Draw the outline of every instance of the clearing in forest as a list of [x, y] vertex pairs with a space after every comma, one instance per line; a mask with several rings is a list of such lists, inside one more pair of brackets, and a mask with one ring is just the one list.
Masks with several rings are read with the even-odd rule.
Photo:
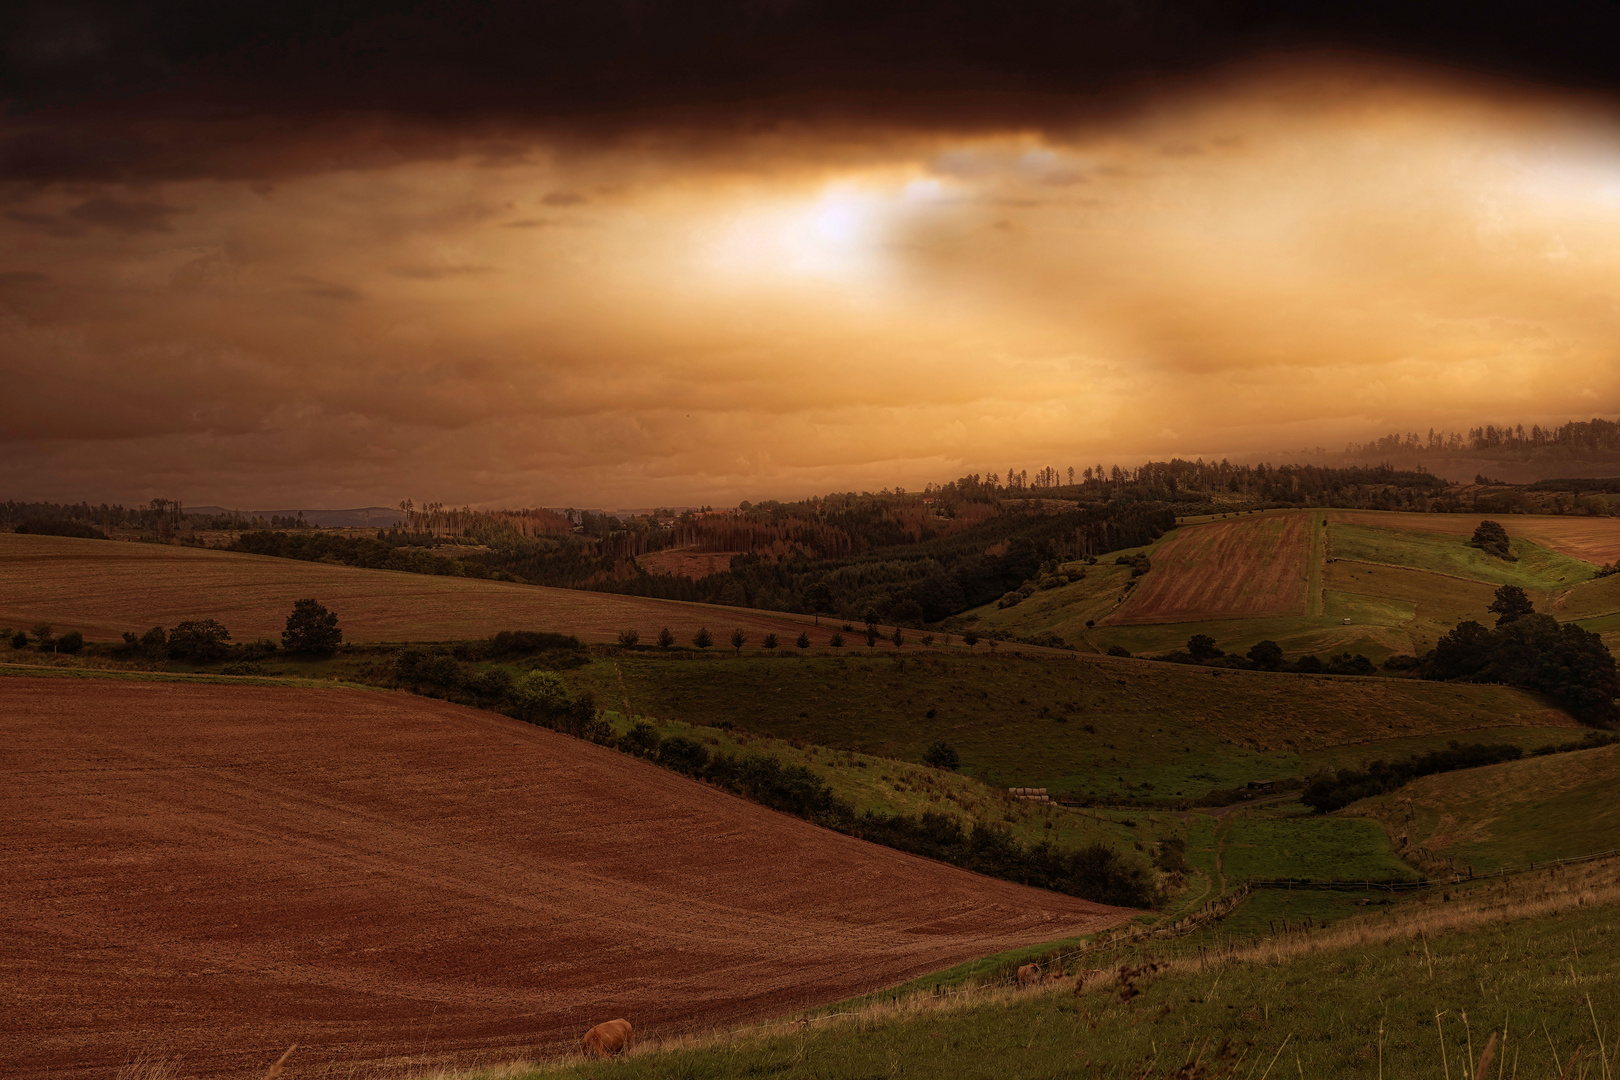
[[1152, 553], [1152, 569], [1143, 577], [1126, 603], [1103, 622], [1115, 625], [1147, 624], [1284, 614], [1305, 615], [1313, 514], [1305, 512], [1273, 515], [1255, 515], [1183, 527]]
[[401, 693], [82, 678], [0, 677], [0, 765], [7, 779], [0, 828], [7, 889], [0, 893], [0, 978], [9, 1002], [0, 1017], [0, 1076], [105, 1075], [142, 1056], [182, 1062], [187, 1076], [259, 1073], [294, 1041], [301, 1075], [325, 1075], [409, 1062], [422, 1073], [567, 1049], [591, 1024], [622, 1015], [653, 1037], [768, 1016], [883, 988], [969, 959], [1098, 930], [1138, 914], [976, 875], [813, 826], [616, 752], [500, 716]]

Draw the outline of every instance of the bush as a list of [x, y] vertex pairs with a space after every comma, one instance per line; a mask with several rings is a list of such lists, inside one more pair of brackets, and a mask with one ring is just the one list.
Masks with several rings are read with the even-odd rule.
[[183, 621], [168, 632], [168, 647], [171, 657], [192, 663], [208, 663], [222, 658], [226, 655], [230, 632], [216, 620], [209, 619]]
[[948, 770], [956, 770], [960, 765], [960, 758], [958, 753], [952, 745], [943, 740], [937, 740], [929, 746], [923, 757], [925, 763], [936, 768]]
[[672, 736], [663, 740], [657, 748], [659, 762], [672, 770], [693, 776], [700, 775], [709, 762], [709, 753], [701, 743], [683, 736]]
[[1258, 669], [1267, 670], [1275, 670], [1282, 665], [1283, 653], [1281, 647], [1275, 642], [1268, 639], [1257, 643], [1248, 650], [1247, 657]]
[[290, 653], [324, 656], [334, 653], [342, 639], [342, 632], [338, 625], [338, 616], [314, 599], [297, 600], [287, 620], [281, 638], [282, 647]]
[[619, 631], [617, 639], [620, 647], [625, 648], [633, 648], [639, 643], [639, 632], [634, 629], [625, 629]]
[[660, 649], [668, 650], [675, 642], [675, 638], [671, 630], [667, 626], [661, 629], [657, 638], [657, 643]]
[[972, 630], [967, 630], [962, 633], [962, 640], [970, 649], [976, 645], [980, 639], [976, 632]]
[[1191, 637], [1187, 644], [1187, 651], [1195, 662], [1201, 663], [1206, 660], [1224, 656], [1224, 652], [1217, 645], [1214, 639], [1208, 635], [1198, 634]]
[[701, 649], [707, 649], [713, 645], [713, 638], [706, 627], [702, 627], [693, 638], [693, 644]]
[[26, 649], [29, 642], [28, 635], [24, 632], [19, 630], [9, 633], [9, 642], [11, 647], [15, 650]]
[[485, 655], [491, 658], [534, 654], [551, 651], [583, 651], [583, 646], [575, 635], [533, 631], [501, 631], [489, 639], [484, 649]]
[[84, 640], [82, 633], [77, 630], [72, 630], [58, 638], [55, 643], [56, 651], [68, 654], [77, 654], [83, 648]]
[[795, 643], [796, 647], [802, 650], [810, 649], [811, 645], [810, 638], [806, 632], [801, 632]]
[[654, 727], [645, 721], [637, 721], [628, 731], [617, 740], [619, 747], [637, 756], [650, 756], [657, 753], [663, 741]]
[[845, 641], [841, 633], [834, 631], [829, 638], [828, 645], [835, 649], [843, 648]]
[[1396, 789], [1422, 776], [1514, 760], [1524, 756], [1521, 747], [1505, 744], [1472, 744], [1464, 746], [1452, 740], [1447, 750], [1415, 755], [1392, 762], [1374, 761], [1363, 770], [1341, 769], [1335, 774], [1322, 773], [1311, 780], [1301, 796], [1301, 802], [1320, 813], [1332, 812], [1356, 801]]
[[14, 531], [19, 534], [48, 535], [55, 536], [107, 540], [108, 538], [102, 530], [81, 522], [64, 520], [49, 520], [37, 518], [31, 518], [23, 521], [15, 527]]
[[1116, 644], [1110, 646], [1106, 651], [1107, 656], [1130, 658], [1132, 654], [1121, 645]]

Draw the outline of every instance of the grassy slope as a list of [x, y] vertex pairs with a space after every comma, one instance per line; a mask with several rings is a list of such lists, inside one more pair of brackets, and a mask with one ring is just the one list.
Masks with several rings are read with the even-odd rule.
[[[1134, 653], [1158, 653], [1181, 647], [1193, 634], [1208, 634], [1225, 650], [1242, 653], [1260, 640], [1276, 640], [1288, 654], [1358, 652], [1378, 662], [1395, 653], [1417, 653], [1432, 647], [1439, 636], [1464, 619], [1490, 620], [1486, 609], [1498, 584], [1517, 584], [1531, 592], [1539, 608], [1568, 620], [1620, 615], [1620, 577], [1593, 580], [1591, 565], [1517, 537], [1512, 543], [1520, 561], [1508, 564], [1466, 545], [1465, 537], [1371, 525], [1336, 522], [1317, 530], [1318, 543], [1312, 554], [1309, 614], [1086, 628], [1087, 619], [1099, 621], [1119, 603], [1129, 571], [1122, 567], [1091, 567], [1086, 582], [1037, 594], [1012, 609], [985, 607], [969, 613], [981, 628], [1002, 629], [1024, 638], [1051, 631], [1099, 653], [1116, 644]], [[1590, 628], [1620, 640], [1620, 617], [1591, 622]]]
[[595, 662], [567, 676], [616, 708], [628, 695], [631, 712], [709, 726], [725, 722], [760, 734], [916, 762], [934, 739], [951, 741], [963, 758], [963, 771], [994, 786], [1046, 786], [1055, 794], [1193, 796], [1260, 777], [1303, 775], [1321, 763], [1380, 755], [1386, 741], [1451, 737], [1482, 729], [1536, 729], [1528, 738], [1545, 742], [1548, 729], [1573, 726], [1569, 718], [1523, 693], [1499, 687], [1191, 669], [1138, 661], [913, 656], [902, 663], [885, 656], [674, 659], [642, 654]]
[[[1620, 1000], [1620, 936], [1613, 933], [1615, 888], [1608, 880], [1585, 894], [1599, 901], [1581, 908], [1564, 895], [1553, 910], [1539, 907], [1523, 886], [1492, 884], [1373, 911], [1332, 931], [1283, 935], [1205, 968], [1194, 953], [1140, 986], [1141, 993], [1125, 1002], [1111, 984], [1093, 984], [1084, 992], [1005, 991], [945, 1001], [912, 1000], [903, 1007], [875, 1008], [824, 1024], [778, 1026], [702, 1046], [546, 1070], [546, 1074], [613, 1080], [659, 1077], [703, 1078], [753, 1075], [829, 1080], [903, 1075], [916, 1078], [1166, 1077], [1202, 1075], [1340, 1077], [1474, 1076], [1490, 1032], [1508, 1031], [1501, 1076], [1605, 1075], [1589, 1056], [1595, 1048], [1594, 1015], [1610, 1051]], [[1176, 1071], [1196, 1057], [1221, 1069], [1209, 1073]], [[1583, 1046], [1589, 1073], [1562, 1069]], [[1107, 954], [1087, 962], [1114, 969]], [[1506, 911], [1489, 911], [1494, 902], [1514, 905]], [[1235, 1057], [1242, 1061], [1232, 1074], [1223, 1070]]]
[[1398, 791], [1356, 804], [1346, 812], [1375, 818], [1441, 857], [1483, 871], [1548, 859], [1582, 855], [1620, 845], [1620, 747], [1604, 747], [1421, 778]]

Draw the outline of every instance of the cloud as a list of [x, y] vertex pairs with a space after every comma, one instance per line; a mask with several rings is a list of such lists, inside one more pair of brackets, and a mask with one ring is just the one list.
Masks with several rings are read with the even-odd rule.
[[544, 205], [556, 207], [564, 207], [578, 205], [585, 203], [589, 200], [584, 196], [575, 192], [562, 191], [549, 193], [543, 197], [541, 201]]
[[173, 230], [168, 218], [181, 211], [160, 203], [123, 201], [99, 196], [68, 209], [67, 215], [75, 221], [107, 228], [126, 233], [157, 232], [169, 232]]

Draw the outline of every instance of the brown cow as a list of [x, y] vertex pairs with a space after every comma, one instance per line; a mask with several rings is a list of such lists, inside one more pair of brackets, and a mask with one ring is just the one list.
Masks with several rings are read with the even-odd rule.
[[625, 1051], [630, 1045], [634, 1029], [628, 1020], [621, 1018], [597, 1024], [587, 1032], [582, 1041], [582, 1051], [586, 1057], [599, 1058], [611, 1057]]
[[1020, 987], [1032, 985], [1040, 980], [1041, 972], [1038, 964], [1027, 964], [1017, 968], [1017, 982]]

